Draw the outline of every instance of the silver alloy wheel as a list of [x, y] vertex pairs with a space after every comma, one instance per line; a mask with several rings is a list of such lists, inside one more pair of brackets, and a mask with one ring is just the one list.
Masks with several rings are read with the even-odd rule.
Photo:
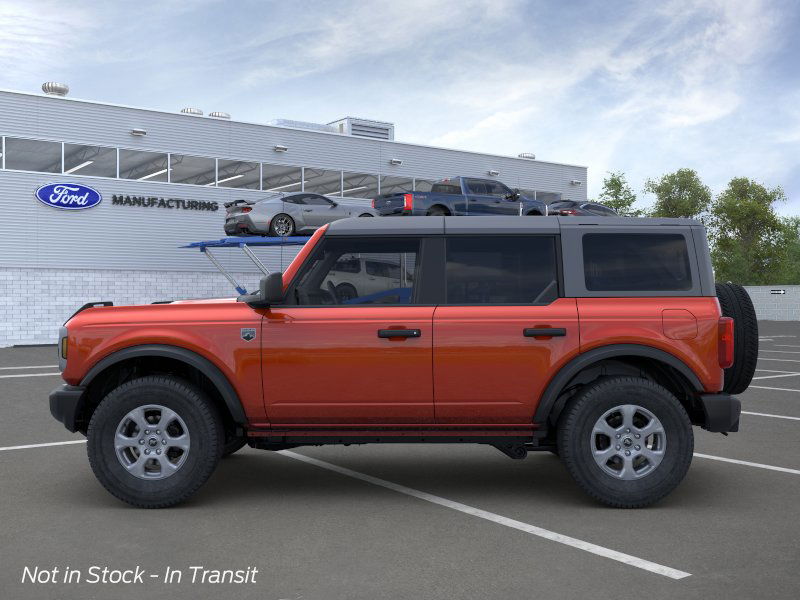
[[182, 418], [172, 410], [160, 405], [144, 405], [133, 410], [123, 417], [116, 430], [114, 441], [115, 451], [120, 464], [132, 475], [141, 479], [152, 480], [163, 479], [174, 474], [185, 464], [190, 448], [190, 436], [188, 428]]
[[287, 216], [280, 215], [273, 219], [272, 224], [273, 229], [278, 236], [288, 236], [292, 229], [292, 223], [291, 219]]
[[596, 422], [591, 432], [590, 447], [594, 460], [603, 471], [616, 478], [624, 480], [632, 480], [641, 478], [653, 472], [662, 461], [666, 447], [666, 434], [663, 426], [657, 417], [650, 411], [638, 405], [627, 404], [615, 407], [605, 412]]

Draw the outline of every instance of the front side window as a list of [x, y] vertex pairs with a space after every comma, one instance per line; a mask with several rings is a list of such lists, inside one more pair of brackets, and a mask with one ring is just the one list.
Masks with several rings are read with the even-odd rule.
[[583, 235], [583, 258], [586, 289], [590, 291], [684, 291], [693, 288], [686, 238], [680, 234], [645, 234], [599, 233]]
[[62, 173], [61, 143], [5, 137], [5, 169], [36, 171], [50, 173]]
[[364, 238], [360, 239], [326, 238], [320, 251], [301, 277], [294, 291], [294, 303], [301, 305], [387, 305], [410, 304], [413, 300], [420, 241], [415, 238], [376, 239]]
[[510, 189], [503, 184], [499, 182], [493, 182], [488, 181], [484, 182], [485, 187], [486, 185], [487, 193], [490, 195], [504, 198], [512, 193]]
[[487, 195], [489, 191], [485, 182], [479, 180], [467, 179], [466, 183], [470, 194], [481, 195]]
[[547, 304], [558, 298], [556, 241], [554, 236], [509, 236], [499, 237], [477, 236], [452, 236], [446, 240], [446, 299], [448, 304], [514, 304], [518, 305]]
[[314, 194], [309, 194], [304, 197], [304, 203], [309, 205], [324, 206], [331, 206], [332, 201], [322, 196]]

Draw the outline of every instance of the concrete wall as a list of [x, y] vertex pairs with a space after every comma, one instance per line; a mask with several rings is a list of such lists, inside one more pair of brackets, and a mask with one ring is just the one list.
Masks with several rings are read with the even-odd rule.
[[[753, 302], [759, 320], [792, 321], [800, 320], [800, 286], [776, 285], [772, 286], [745, 286]], [[784, 295], [771, 292], [780, 290], [785, 291]]]

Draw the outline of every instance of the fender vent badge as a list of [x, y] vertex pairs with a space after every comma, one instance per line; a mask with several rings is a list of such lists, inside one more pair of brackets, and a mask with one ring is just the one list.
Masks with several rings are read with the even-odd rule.
[[251, 341], [256, 338], [256, 328], [241, 328], [241, 338], [247, 342]]

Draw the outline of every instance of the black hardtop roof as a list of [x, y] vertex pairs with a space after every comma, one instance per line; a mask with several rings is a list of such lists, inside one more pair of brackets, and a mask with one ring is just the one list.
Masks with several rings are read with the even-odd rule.
[[691, 219], [624, 217], [593, 217], [571, 216], [567, 217], [513, 216], [419, 216], [407, 217], [349, 218], [336, 221], [330, 224], [326, 234], [339, 236], [372, 234], [387, 235], [399, 235], [420, 234], [425, 235], [448, 234], [513, 234], [536, 233], [558, 233], [564, 228], [591, 228], [597, 230], [608, 228], [644, 228], [664, 226], [681, 227], [702, 227], [701, 222]]

